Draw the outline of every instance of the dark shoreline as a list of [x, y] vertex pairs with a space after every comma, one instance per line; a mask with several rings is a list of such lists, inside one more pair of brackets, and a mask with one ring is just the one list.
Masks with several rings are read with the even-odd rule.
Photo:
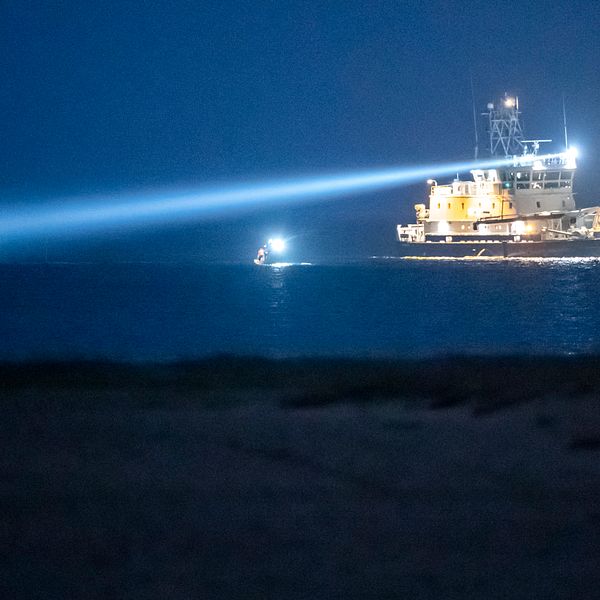
[[422, 361], [273, 360], [222, 356], [202, 361], [143, 365], [101, 362], [47, 362], [0, 364], [0, 511], [0, 596], [17, 600], [77, 598], [260, 600], [442, 598], [496, 600], [593, 598], [599, 589], [600, 493], [600, 357], [459, 357]]
[[46, 390], [77, 389], [165, 390], [227, 393], [243, 391], [279, 393], [290, 393], [289, 405], [314, 406], [347, 401], [360, 402], [393, 398], [427, 399], [434, 406], [450, 406], [473, 402], [482, 410], [558, 395], [580, 397], [596, 394], [600, 389], [600, 356], [592, 355], [561, 357], [539, 356], [460, 356], [413, 360], [390, 360], [315, 358], [276, 359], [222, 355], [201, 360], [164, 363], [130, 363], [103, 361], [41, 361], [0, 363], [0, 392], [30, 388]]

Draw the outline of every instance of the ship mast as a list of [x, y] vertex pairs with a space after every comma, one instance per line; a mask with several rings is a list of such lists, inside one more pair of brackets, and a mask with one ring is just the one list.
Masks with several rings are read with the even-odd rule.
[[505, 93], [504, 97], [497, 104], [489, 103], [487, 106], [488, 112], [483, 114], [488, 117], [489, 149], [492, 156], [501, 156], [508, 157], [523, 154], [526, 150], [523, 138], [523, 133], [519, 115], [520, 115], [518, 97], [512, 97]]
[[566, 116], [565, 97], [564, 93], [563, 92], [562, 99], [563, 123], [564, 131], [565, 151], [569, 149], [568, 143], [567, 122]]
[[470, 80], [472, 100], [472, 111], [473, 115], [474, 135], [475, 140], [474, 153], [474, 159], [478, 161], [479, 155], [479, 148], [478, 129], [476, 109], [475, 96], [474, 90], [473, 77], [472, 72], [470, 72]]

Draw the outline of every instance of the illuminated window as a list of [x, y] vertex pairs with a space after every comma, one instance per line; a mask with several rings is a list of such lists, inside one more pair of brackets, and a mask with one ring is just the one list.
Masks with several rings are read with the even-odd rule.
[[437, 206], [438, 209], [442, 208], [441, 207], [441, 203], [438, 203]]
[[495, 203], [492, 203], [492, 209], [496, 208], [495, 207]]
[[465, 204], [463, 203], [461, 203], [461, 208], [464, 209], [465, 208]]
[[509, 208], [511, 209], [513, 208], [513, 204], [511, 201], [509, 204]]
[[448, 209], [451, 209], [451, 203], [448, 203]]

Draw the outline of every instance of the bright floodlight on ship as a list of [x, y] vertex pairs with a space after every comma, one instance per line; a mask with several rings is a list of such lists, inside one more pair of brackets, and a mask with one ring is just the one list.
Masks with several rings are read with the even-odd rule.
[[566, 151], [564, 155], [566, 159], [565, 164], [566, 168], [576, 168], [576, 160], [579, 154], [577, 147], [569, 147]]
[[515, 106], [515, 99], [512, 97], [507, 97], [504, 101], [504, 106], [507, 108], [514, 108]]
[[436, 180], [434, 179], [428, 179], [426, 184], [433, 185], [437, 186], [438, 184]]
[[274, 239], [269, 239], [268, 244], [271, 250], [277, 253], [282, 253], [285, 248], [285, 242], [283, 239], [279, 238], [272, 238]]

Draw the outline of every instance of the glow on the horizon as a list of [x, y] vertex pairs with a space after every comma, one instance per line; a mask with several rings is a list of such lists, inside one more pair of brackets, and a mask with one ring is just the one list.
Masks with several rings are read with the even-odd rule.
[[[145, 194], [114, 195], [102, 197], [81, 197], [54, 203], [32, 204], [23, 210], [11, 209], [5, 205], [0, 210], [0, 247], [11, 241], [51, 235], [79, 235], [104, 229], [143, 226], [153, 223], [165, 224], [179, 221], [199, 220], [222, 215], [229, 211], [270, 205], [277, 203], [320, 201], [342, 196], [379, 190], [419, 181], [432, 176], [440, 177], [470, 170], [531, 163], [534, 156], [439, 164], [402, 168], [376, 169], [323, 176], [278, 180], [217, 188], [203, 188], [183, 193], [164, 191]], [[548, 154], [534, 159], [554, 158], [565, 154]]]

